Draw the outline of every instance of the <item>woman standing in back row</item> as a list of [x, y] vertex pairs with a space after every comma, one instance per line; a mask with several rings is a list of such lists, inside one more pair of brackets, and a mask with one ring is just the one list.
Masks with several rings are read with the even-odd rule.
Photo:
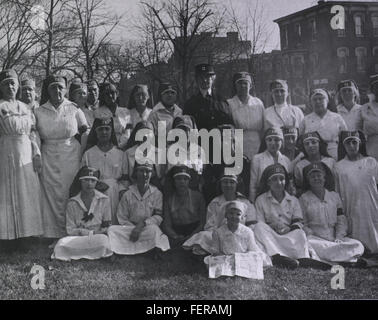
[[283, 80], [276, 80], [271, 83], [270, 88], [272, 96], [274, 103], [274, 105], [266, 109], [264, 113], [264, 131], [272, 127], [276, 127], [280, 128], [285, 127], [292, 127], [299, 128], [300, 125], [304, 117], [302, 110], [299, 107], [288, 104], [288, 100], [289, 94], [287, 82]]
[[235, 125], [235, 129], [243, 129], [243, 153], [252, 161], [253, 156], [257, 154], [259, 150], [261, 141], [261, 136], [263, 135], [264, 115], [264, 106], [262, 101], [258, 98], [251, 96], [250, 92], [252, 85], [252, 77], [246, 72], [239, 72], [234, 75], [233, 80], [234, 91], [236, 92], [233, 98], [227, 100], [230, 107], [233, 120]]
[[311, 94], [310, 98], [313, 109], [313, 112], [305, 117], [300, 126], [300, 134], [317, 131], [321, 137], [327, 144], [327, 150], [329, 154], [333, 159], [337, 160], [337, 148], [340, 131], [347, 130], [347, 127], [342, 117], [338, 114], [328, 110], [329, 96], [327, 92], [323, 89], [315, 89]]
[[66, 232], [65, 228], [66, 224], [65, 217], [66, 205], [69, 198], [69, 189], [79, 168], [81, 157], [80, 135], [87, 131], [88, 125], [84, 113], [73, 103], [65, 98], [67, 85], [67, 81], [65, 77], [52, 75], [45, 80], [42, 94], [41, 105], [35, 112], [37, 123], [37, 128], [42, 142], [41, 146], [42, 158], [42, 172], [41, 176], [42, 190], [42, 208], [44, 223], [44, 237], [49, 238], [59, 238], [65, 236]]
[[41, 171], [41, 160], [40, 151], [37, 144], [34, 139], [33, 129], [35, 120], [33, 115], [26, 105], [17, 99], [17, 94], [19, 91], [19, 82], [17, 74], [14, 70], [5, 70], [0, 73], [0, 178], [0, 240], [11, 240], [15, 239], [41, 235], [43, 231], [40, 202], [40, 186], [37, 174]]

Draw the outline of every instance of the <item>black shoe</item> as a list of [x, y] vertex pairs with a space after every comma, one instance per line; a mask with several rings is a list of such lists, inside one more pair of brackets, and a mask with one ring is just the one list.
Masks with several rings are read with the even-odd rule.
[[272, 262], [273, 266], [281, 267], [282, 268], [286, 268], [292, 270], [298, 268], [299, 264], [299, 263], [297, 260], [277, 254], [277, 255], [272, 256]]
[[303, 259], [298, 259], [299, 263], [299, 266], [305, 268], [311, 268], [323, 270], [329, 270], [333, 267], [330, 264], [320, 261], [309, 258], [301, 258]]

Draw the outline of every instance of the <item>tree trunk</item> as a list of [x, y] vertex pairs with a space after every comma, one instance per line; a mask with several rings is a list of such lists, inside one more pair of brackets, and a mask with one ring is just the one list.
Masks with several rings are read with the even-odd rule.
[[48, 37], [49, 37], [48, 41], [47, 54], [46, 65], [45, 70], [46, 76], [47, 78], [50, 74], [51, 68], [52, 52], [53, 48], [53, 24], [54, 20], [53, 18], [54, 4], [54, 0], [51, 0], [50, 3], [49, 22], [50, 26], [48, 33]]

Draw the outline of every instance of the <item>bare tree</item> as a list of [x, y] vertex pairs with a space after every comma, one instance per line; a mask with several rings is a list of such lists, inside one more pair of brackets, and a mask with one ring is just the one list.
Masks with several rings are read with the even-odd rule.
[[260, 0], [243, 0], [238, 2], [238, 7], [234, 2], [230, 0], [226, 7], [228, 20], [228, 25], [230, 29], [238, 32], [240, 37], [242, 50], [236, 53], [244, 57], [248, 60], [248, 71], [253, 74], [255, 72], [256, 64], [255, 58], [260, 54], [264, 52], [273, 32], [273, 28], [269, 26], [269, 21], [265, 7]]
[[159, 57], [158, 53], [166, 53], [168, 48], [172, 56], [173, 69], [179, 71], [175, 74], [181, 93], [181, 98], [186, 101], [189, 84], [191, 67], [195, 59], [197, 49], [209, 34], [216, 35], [219, 31], [222, 24], [222, 19], [218, 12], [215, 4], [209, 0], [166, 0], [160, 1], [141, 2], [144, 7], [147, 14], [149, 25], [153, 27], [154, 35], [151, 37], [154, 43], [150, 52], [155, 58]]
[[133, 25], [136, 35], [139, 40], [133, 44], [130, 51], [132, 52], [131, 56], [138, 71], [138, 75], [144, 74], [149, 80], [150, 87], [153, 88], [155, 83], [163, 82], [165, 75], [161, 70], [163, 65], [167, 65], [169, 59], [172, 54], [172, 52], [169, 41], [166, 40], [166, 34], [153, 10], [157, 6], [157, 1], [151, 1], [148, 6], [142, 3], [139, 5], [141, 13], [133, 20]]
[[129, 77], [131, 73], [134, 73], [137, 67], [135, 63], [134, 55], [135, 45], [133, 41], [127, 41], [124, 45], [114, 44], [110, 44], [102, 47], [99, 53], [98, 60], [98, 67], [97, 71], [98, 75], [100, 75], [104, 82], [110, 82], [114, 84], [119, 83], [122, 77]]
[[73, 0], [70, 9], [72, 15], [77, 18], [80, 33], [79, 34], [79, 42], [78, 49], [80, 58], [76, 62], [78, 66], [84, 68], [87, 79], [91, 79], [93, 77], [98, 65], [98, 59], [102, 48], [106, 47], [110, 45], [110, 36], [120, 21], [120, 18], [116, 15], [110, 13], [104, 0]]
[[[34, 47], [35, 47], [39, 40], [31, 26], [30, 22], [33, 17], [33, 12], [29, 9], [37, 2], [32, 0], [24, 1], [24, 5], [22, 5], [16, 1], [10, 1], [0, 0], [0, 56], [1, 64], [3, 69], [17, 67], [23, 62], [28, 59], [28, 52]], [[17, 68], [22, 72], [24, 68]]]

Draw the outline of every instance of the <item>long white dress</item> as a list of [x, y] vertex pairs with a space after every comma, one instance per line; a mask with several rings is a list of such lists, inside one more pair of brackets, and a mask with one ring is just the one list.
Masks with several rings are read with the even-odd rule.
[[[197, 244], [202, 249], [211, 254], [215, 253], [214, 250], [214, 246], [212, 240], [212, 232], [223, 225], [226, 221], [225, 214], [225, 203], [227, 202], [224, 195], [220, 195], [212, 200], [208, 206], [207, 210], [206, 223], [204, 227], [204, 231], [195, 234], [190, 238], [183, 244], [184, 249], [190, 249]], [[236, 199], [237, 200], [243, 202], [247, 207], [247, 211], [241, 222], [243, 225], [247, 222], [253, 222], [257, 221], [256, 211], [254, 205], [249, 202], [243, 195], [238, 193]]]
[[262, 133], [264, 125], [264, 104], [260, 99], [255, 97], [249, 96], [247, 103], [243, 104], [238, 97], [239, 96], [235, 96], [227, 101], [231, 109], [231, 112], [236, 129], [243, 129], [243, 150], [244, 154], [252, 161], [253, 156], [257, 154], [259, 150], [261, 142], [261, 138], [260, 136]]
[[295, 259], [308, 258], [310, 257], [308, 244], [305, 232], [300, 228], [282, 235], [276, 232], [284, 227], [295, 225], [301, 228], [303, 219], [302, 211], [298, 199], [285, 192], [285, 196], [280, 204], [274, 197], [269, 190], [257, 198], [256, 203], [257, 217], [259, 222], [255, 226], [254, 231], [256, 238], [269, 256], [273, 256], [277, 254]]
[[[319, 199], [312, 191], [308, 191], [301, 196], [300, 201], [304, 217], [304, 229], [306, 233], [309, 244], [315, 251], [318, 257], [325, 262], [356, 262], [358, 258], [363, 254], [364, 248], [360, 241], [346, 237], [347, 233], [347, 223], [345, 215], [338, 215], [337, 210], [342, 208], [342, 204], [339, 195], [335, 192], [331, 192], [325, 190], [324, 200]], [[335, 239], [341, 239], [341, 243], [335, 242]]]
[[19, 101], [15, 104], [0, 99], [0, 239], [13, 239], [25, 237], [42, 235], [43, 231], [42, 227], [41, 198], [39, 178], [36, 172], [34, 171], [32, 158], [40, 153], [38, 145], [31, 132], [33, 124], [34, 117], [25, 104]]
[[[125, 192], [119, 204], [117, 215], [120, 226], [109, 226], [108, 233], [112, 250], [115, 254], [132, 255], [143, 253], [155, 248], [160, 248], [163, 252], [170, 249], [168, 238], [159, 227], [162, 221], [162, 215], [163, 197], [161, 192], [155, 187], [151, 185], [142, 197], [136, 185], [131, 185], [128, 191]], [[130, 241], [130, 236], [137, 223], [143, 220], [145, 221], [145, 226], [140, 234], [139, 238], [136, 242]]]
[[[108, 237], [104, 234], [91, 234], [91, 231], [107, 231], [101, 226], [104, 222], [108, 223], [111, 217], [109, 197], [95, 190], [95, 195], [88, 210], [81, 198], [81, 194], [71, 198], [67, 204], [66, 217], [66, 228], [68, 236], [61, 239], [57, 242], [52, 255], [52, 259], [56, 259], [64, 261], [83, 259], [87, 259], [92, 260], [111, 256], [114, 253], [111, 251]], [[85, 214], [93, 215], [93, 219], [86, 221], [83, 220]]]
[[378, 192], [377, 188], [378, 176], [378, 163], [373, 157], [366, 157], [356, 161], [350, 161], [347, 157], [336, 164], [336, 186], [342, 200], [344, 210], [348, 220], [348, 235], [352, 238], [360, 241], [373, 253], [378, 253]]
[[35, 114], [37, 122], [37, 127], [42, 143], [41, 149], [42, 153], [42, 172], [41, 176], [42, 190], [42, 206], [44, 229], [44, 236], [48, 238], [60, 238], [66, 234], [65, 227], [65, 213], [67, 202], [69, 198], [69, 189], [77, 172], [78, 172], [81, 158], [81, 148], [80, 144], [74, 136], [78, 133], [78, 129], [82, 126], [88, 126], [83, 112], [72, 103], [66, 99], [56, 110], [49, 101], [35, 110]]
[[82, 166], [86, 165], [100, 170], [100, 180], [107, 184], [110, 188], [104, 193], [110, 198], [111, 208], [111, 220], [112, 224], [118, 224], [116, 214], [119, 201], [119, 192], [125, 188], [119, 179], [122, 177], [123, 173], [122, 169], [123, 163], [124, 152], [116, 147], [114, 147], [110, 150], [106, 152], [101, 151], [98, 146], [94, 146], [86, 151], [83, 156], [81, 163], [81, 167]]

